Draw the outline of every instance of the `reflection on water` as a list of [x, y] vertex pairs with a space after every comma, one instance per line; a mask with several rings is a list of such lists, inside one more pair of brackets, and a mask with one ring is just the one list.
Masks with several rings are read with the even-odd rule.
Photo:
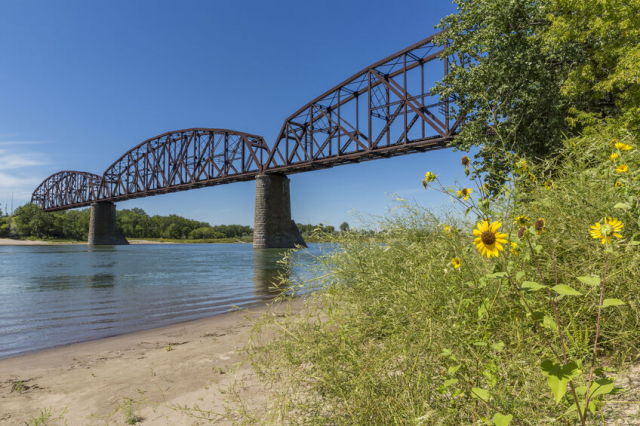
[[272, 297], [278, 295], [280, 291], [277, 286], [282, 280], [290, 278], [288, 270], [280, 262], [287, 250], [277, 249], [262, 249], [260, 250], [255, 250], [253, 254], [255, 295], [258, 297]]
[[[250, 244], [195, 244], [191, 245], [148, 245], [92, 247], [79, 245], [59, 246], [0, 246], [0, 353], [0, 357], [9, 356], [33, 350], [142, 330], [223, 313], [235, 306], [247, 306], [278, 294], [272, 289], [282, 275], [290, 279], [302, 272], [297, 267], [288, 272], [280, 263], [284, 250], [254, 250]], [[302, 263], [311, 261], [310, 257], [299, 254]], [[320, 248], [312, 243], [308, 251], [317, 252]]]

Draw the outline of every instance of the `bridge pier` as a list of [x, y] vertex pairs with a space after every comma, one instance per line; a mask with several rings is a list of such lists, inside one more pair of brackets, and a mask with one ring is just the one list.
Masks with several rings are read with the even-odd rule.
[[307, 246], [295, 223], [291, 218], [291, 208], [289, 179], [286, 175], [274, 174], [256, 176], [256, 191], [254, 225], [253, 248], [293, 248], [297, 245]]
[[128, 241], [117, 227], [116, 222], [116, 207], [114, 203], [110, 202], [97, 202], [91, 204], [88, 243], [90, 245], [129, 245]]

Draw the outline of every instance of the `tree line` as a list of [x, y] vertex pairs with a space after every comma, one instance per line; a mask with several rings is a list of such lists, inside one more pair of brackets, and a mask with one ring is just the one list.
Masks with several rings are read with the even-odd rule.
[[[182, 239], [192, 239], [196, 240], [252, 237], [253, 231], [252, 227], [235, 224], [229, 225], [217, 225], [213, 226], [208, 223], [185, 218], [174, 214], [166, 216], [156, 215], [150, 216], [141, 208], [119, 210], [117, 214], [117, 225], [126, 238], [140, 239], [151, 238]], [[64, 239], [83, 241], [88, 239], [90, 209], [44, 212], [36, 204], [27, 204], [16, 209], [13, 216], [0, 217], [0, 238], [20, 238], [20, 237]], [[303, 236], [307, 237], [317, 230], [325, 234], [331, 234], [336, 232], [335, 227], [323, 224], [296, 224]], [[349, 224], [344, 221], [340, 226], [340, 231], [345, 232], [349, 230]]]
[[[156, 215], [150, 216], [142, 208], [122, 209], [117, 214], [117, 225], [126, 238], [205, 239], [238, 238], [253, 236], [253, 228], [237, 224], [212, 226], [208, 223], [185, 218], [177, 215], [170, 215], [166, 216]], [[0, 218], [0, 237], [18, 237], [51, 238], [77, 240], [87, 240], [88, 236], [90, 213], [90, 209], [60, 211], [56, 212], [44, 212], [36, 204], [27, 204], [16, 209], [13, 216]]]

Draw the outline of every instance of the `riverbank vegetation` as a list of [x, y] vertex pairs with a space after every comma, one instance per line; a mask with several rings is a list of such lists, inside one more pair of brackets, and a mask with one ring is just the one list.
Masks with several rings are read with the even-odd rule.
[[[425, 170], [424, 189], [449, 194], [458, 208], [437, 212], [400, 199], [393, 213], [371, 225], [385, 231], [372, 235], [345, 233], [339, 238], [339, 250], [320, 256], [313, 281], [282, 281], [288, 296], [313, 289], [317, 291], [302, 315], [283, 318], [267, 315], [256, 326], [256, 336], [246, 350], [258, 373], [275, 390], [263, 410], [250, 411], [242, 400], [228, 409], [255, 423], [460, 425], [631, 424], [640, 423], [640, 393], [637, 386], [640, 357], [640, 283], [640, 156], [639, 95], [640, 1], [458, 0], [459, 13], [442, 20], [448, 52], [466, 60], [452, 65], [449, 77], [436, 89], [444, 96], [455, 96], [460, 106], [453, 112], [467, 118], [456, 146], [464, 150], [479, 144], [481, 153], [474, 160], [460, 154], [460, 166], [475, 183], [473, 187], [442, 186], [436, 169]], [[267, 329], [278, 338], [264, 338]]]

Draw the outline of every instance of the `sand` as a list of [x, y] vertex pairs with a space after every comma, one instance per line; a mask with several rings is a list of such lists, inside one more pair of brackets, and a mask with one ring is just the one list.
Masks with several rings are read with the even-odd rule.
[[[212, 423], [187, 415], [176, 407], [194, 407], [224, 414], [225, 401], [228, 397], [227, 387], [235, 382], [242, 381], [241, 396], [257, 408], [267, 400], [268, 390], [263, 387], [248, 364], [242, 351], [251, 334], [252, 320], [263, 314], [267, 308], [260, 307], [252, 309], [135, 333], [61, 347], [0, 360], [0, 425], [22, 425], [40, 415], [42, 409], [51, 407], [54, 418], [66, 410], [62, 420], [46, 424], [74, 426], [109, 425], [125, 425], [127, 400], [131, 399], [134, 414], [141, 416], [140, 425], [199, 425]], [[277, 315], [299, 311], [304, 303], [301, 299], [276, 308]], [[217, 419], [213, 424], [232, 424], [231, 418], [213, 417]]]

